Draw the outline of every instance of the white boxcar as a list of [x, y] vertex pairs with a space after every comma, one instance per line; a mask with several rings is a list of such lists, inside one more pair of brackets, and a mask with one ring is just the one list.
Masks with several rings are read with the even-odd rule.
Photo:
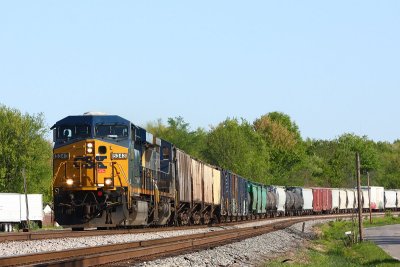
[[339, 189], [332, 189], [332, 211], [337, 212], [339, 209], [340, 200], [339, 197]]
[[[362, 189], [362, 208], [365, 209], [369, 209], [369, 196], [368, 189]], [[372, 201], [371, 203], [371, 208], [372, 206]]]
[[397, 194], [396, 190], [386, 190], [384, 191], [385, 205], [385, 209], [396, 209], [397, 196], [396, 192]]
[[355, 191], [352, 189], [346, 189], [347, 194], [347, 198], [348, 202], [347, 203], [347, 209], [354, 209], [357, 205], [357, 199], [355, 195]]
[[[339, 189], [339, 209], [342, 210], [346, 210], [347, 208], [347, 202], [348, 202], [347, 198], [347, 194], [346, 190], [342, 189]], [[354, 196], [353, 199], [354, 201]]]
[[[371, 209], [374, 210], [383, 210], [384, 208], [384, 187], [374, 186], [370, 186], [370, 194], [371, 198], [370, 203], [371, 201]], [[368, 187], [366, 186], [362, 186], [363, 193], [364, 197], [364, 203], [363, 208], [369, 208], [368, 197]]]
[[[28, 200], [29, 216], [29, 220], [39, 222], [43, 221], [43, 206], [42, 195], [40, 194], [28, 194]], [[25, 195], [21, 193], [20, 197], [21, 201], [20, 200], [21, 206], [21, 218], [20, 216], [21, 221], [26, 221], [27, 216], [26, 215], [26, 206]]]
[[20, 194], [16, 193], [0, 193], [0, 223], [19, 223], [21, 220], [21, 214], [20, 209], [21, 205], [20, 200]]
[[312, 189], [308, 188], [302, 188], [303, 200], [304, 200], [303, 209], [304, 210], [313, 210], [313, 193]]
[[[26, 214], [26, 203], [24, 194], [12, 193], [0, 193], [0, 231], [5, 231], [7, 232], [12, 231], [15, 226], [19, 225], [23, 222], [26, 222], [27, 217]], [[43, 220], [43, 213], [42, 194], [28, 194], [29, 220], [38, 223], [40, 227]]]

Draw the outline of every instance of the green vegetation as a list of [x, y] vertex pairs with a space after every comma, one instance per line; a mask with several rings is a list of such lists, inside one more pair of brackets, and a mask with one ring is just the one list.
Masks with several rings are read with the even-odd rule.
[[[335, 221], [318, 227], [320, 233], [317, 239], [313, 241], [295, 255], [290, 257], [292, 259], [283, 264], [286, 258], [280, 258], [266, 264], [266, 266], [343, 266], [400, 266], [400, 262], [393, 259], [372, 242], [366, 241], [362, 243], [352, 244], [344, 233], [348, 231], [357, 232], [357, 223], [350, 221]], [[400, 223], [400, 217], [387, 216], [383, 218], [373, 218], [373, 225], [369, 224], [369, 220], [364, 220], [364, 226], [368, 227], [381, 225], [396, 224]]]
[[51, 143], [44, 138], [48, 130], [44, 123], [44, 118], [43, 114], [34, 115], [24, 114], [17, 110], [5, 107], [0, 105], [0, 192], [23, 192], [23, 179], [22, 172], [24, 168], [27, 182], [28, 193], [40, 193], [44, 194], [44, 201], [50, 201], [51, 169], [51, 164], [52, 152]]

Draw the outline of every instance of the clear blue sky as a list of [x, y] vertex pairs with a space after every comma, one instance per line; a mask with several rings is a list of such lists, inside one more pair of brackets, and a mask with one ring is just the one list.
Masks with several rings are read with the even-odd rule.
[[140, 125], [162, 118], [181, 116], [194, 128], [215, 125], [229, 117], [242, 117], [251, 121], [270, 111], [281, 111], [288, 115], [299, 125], [303, 138], [331, 139], [348, 132], [367, 136], [372, 139], [392, 142], [400, 137], [400, 1], [229, 1], [0, 1], [0, 103], [30, 113], [43, 112], [49, 126], [65, 116], [80, 114], [92, 110], [120, 115]]

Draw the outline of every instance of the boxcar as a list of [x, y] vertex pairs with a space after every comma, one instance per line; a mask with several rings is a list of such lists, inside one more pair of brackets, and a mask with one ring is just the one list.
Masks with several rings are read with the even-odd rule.
[[[345, 212], [347, 208], [348, 199], [347, 198], [347, 191], [344, 189], [339, 189], [339, 209], [341, 212]], [[353, 196], [353, 200], [354, 202], [354, 198]]]
[[397, 197], [396, 190], [385, 190], [384, 193], [385, 206], [385, 210], [396, 210], [397, 205]]
[[313, 209], [315, 213], [330, 213], [332, 210], [332, 190], [327, 188], [312, 188], [313, 190]]
[[323, 205], [322, 207], [324, 212], [329, 213], [332, 211], [332, 190], [328, 188], [324, 188], [323, 191]]
[[310, 188], [302, 188], [302, 194], [304, 203], [303, 206], [303, 212], [305, 212], [307, 214], [311, 214], [313, 211], [313, 196], [312, 189]]
[[356, 198], [355, 193], [353, 189], [346, 189], [348, 203], [347, 201], [347, 211], [349, 212], [353, 210], [353, 209], [357, 207]]
[[[374, 210], [383, 210], [384, 208], [384, 188], [382, 187], [374, 186], [370, 186], [370, 194], [371, 200], [370, 198], [371, 205], [371, 209]], [[367, 186], [363, 186], [361, 187], [363, 194], [363, 208], [365, 209], [369, 209], [369, 205], [368, 188]]]
[[339, 189], [331, 189], [332, 191], [332, 212], [334, 213], [338, 213], [339, 211], [340, 200], [340, 196], [339, 196], [340, 194]]

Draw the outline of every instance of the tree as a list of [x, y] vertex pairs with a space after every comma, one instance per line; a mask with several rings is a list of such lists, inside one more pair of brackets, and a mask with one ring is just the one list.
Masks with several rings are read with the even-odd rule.
[[361, 170], [362, 174], [371, 173], [371, 177], [375, 177], [375, 172], [378, 166], [378, 162], [377, 151], [374, 142], [370, 140], [365, 136], [361, 137], [353, 134], [343, 134], [338, 138], [331, 141], [321, 140], [315, 140], [308, 142], [307, 153], [310, 156], [316, 156], [322, 159], [321, 167], [322, 169], [322, 173], [320, 173], [320, 179], [327, 182], [323, 186], [340, 187], [353, 187], [355, 184], [355, 154], [357, 151], [360, 155]]
[[168, 118], [168, 125], [164, 125], [161, 119], [154, 123], [147, 123], [146, 129], [150, 132], [163, 139], [176, 145], [177, 147], [195, 157], [203, 160], [202, 153], [203, 148], [204, 150], [205, 139], [207, 134], [205, 130], [201, 128], [196, 129], [196, 131], [191, 131], [189, 123], [186, 123], [182, 117], [178, 117], [174, 118]]
[[52, 150], [50, 142], [45, 139], [47, 129], [44, 124], [44, 119], [43, 114], [34, 115], [24, 114], [17, 110], [8, 108], [0, 105], [0, 192], [12, 192], [23, 193], [23, 184], [22, 169], [25, 169], [25, 174], [27, 178], [28, 193], [43, 193], [45, 201], [50, 201], [51, 171], [51, 160]]
[[305, 177], [297, 174], [296, 170], [305, 174], [300, 166], [305, 159], [305, 153], [302, 139], [297, 125], [292, 121], [288, 115], [278, 112], [272, 112], [262, 116], [254, 121], [254, 128], [259, 135], [263, 138], [270, 152], [270, 160], [271, 166], [270, 171], [275, 184], [294, 184], [303, 185]]
[[265, 142], [254, 130], [251, 124], [250, 124], [243, 118], [240, 123], [237, 119], [230, 119], [228, 118], [217, 126], [212, 128], [206, 139], [206, 147], [203, 152], [207, 161], [214, 165], [230, 170], [251, 180], [266, 183], [270, 183], [270, 177], [268, 176], [269, 162], [269, 156]]

